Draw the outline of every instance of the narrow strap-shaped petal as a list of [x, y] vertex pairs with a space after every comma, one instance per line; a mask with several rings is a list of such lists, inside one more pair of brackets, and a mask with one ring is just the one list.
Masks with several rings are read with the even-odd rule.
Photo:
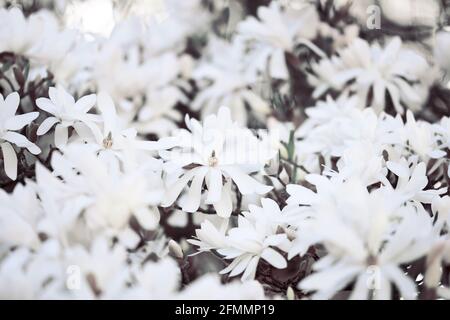
[[68, 140], [68, 128], [60, 124], [58, 124], [55, 129], [55, 144], [58, 148], [62, 147], [66, 145]]
[[269, 263], [276, 268], [281, 269], [285, 268], [287, 267], [287, 263], [284, 257], [278, 252], [271, 248], [267, 248], [265, 249], [264, 249], [261, 255], [261, 257]]
[[29, 112], [31, 113], [27, 113], [19, 115], [14, 116], [8, 119], [5, 123], [5, 129], [8, 130], [19, 130], [23, 128], [25, 126], [29, 124], [39, 116], [39, 112]]
[[4, 167], [6, 174], [10, 179], [15, 180], [16, 180], [17, 176], [17, 157], [15, 151], [13, 147], [10, 143], [6, 142], [1, 144], [2, 153], [3, 155]]
[[9, 117], [11, 117], [16, 114], [20, 101], [20, 97], [18, 93], [17, 92], [13, 92], [7, 96], [5, 100], [6, 114]]
[[222, 193], [222, 174], [220, 170], [216, 168], [210, 168], [209, 171], [207, 178], [208, 176], [208, 195], [206, 201], [206, 203], [211, 204], [213, 204], [219, 201], [221, 197]]
[[190, 212], [195, 212], [199, 208], [201, 200], [202, 188], [203, 182], [207, 171], [207, 167], [199, 167], [194, 177], [190, 187], [186, 199], [185, 197], [185, 202], [182, 207], [183, 211]]
[[261, 183], [255, 179], [251, 177], [245, 173], [240, 169], [236, 167], [226, 166], [228, 167], [223, 167], [223, 171], [229, 174], [230, 178], [235, 182], [238, 187], [240, 192], [245, 195], [252, 194], [263, 194], [269, 192], [272, 188]]
[[49, 117], [42, 122], [37, 131], [37, 135], [43, 135], [47, 133], [55, 124], [59, 122], [59, 119], [58, 119], [54, 117]]

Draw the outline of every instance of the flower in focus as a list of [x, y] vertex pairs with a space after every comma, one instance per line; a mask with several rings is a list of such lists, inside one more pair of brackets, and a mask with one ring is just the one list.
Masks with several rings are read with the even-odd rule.
[[198, 240], [190, 240], [190, 243], [200, 247], [200, 251], [206, 251], [215, 250], [226, 259], [233, 259], [233, 261], [224, 269], [219, 273], [224, 274], [229, 273], [230, 277], [242, 274], [241, 281], [253, 280], [255, 276], [258, 264], [261, 258], [276, 268], [282, 269], [287, 266], [286, 260], [282, 254], [278, 251], [287, 252], [290, 247], [290, 241], [285, 233], [279, 233], [279, 229], [284, 223], [281, 212], [276, 202], [270, 199], [262, 199], [262, 208], [251, 204], [248, 212], [244, 212], [238, 218], [238, 226], [227, 231], [226, 237], [223, 232], [218, 231], [211, 223], [206, 221], [202, 224], [201, 229], [196, 230]]
[[272, 149], [268, 141], [260, 141], [250, 130], [241, 128], [231, 120], [229, 108], [221, 108], [217, 115], [211, 115], [206, 118], [203, 124], [194, 119], [186, 118], [186, 124], [189, 130], [180, 130], [177, 136], [178, 141], [176, 147], [169, 151], [164, 151], [160, 153], [165, 161], [166, 180], [168, 185], [163, 206], [169, 206], [173, 204], [190, 180], [191, 182], [187, 195], [181, 208], [187, 212], [194, 212], [200, 207], [204, 181], [208, 191], [204, 204], [212, 204], [220, 217], [229, 217], [232, 211], [232, 203], [231, 182], [235, 183], [240, 193], [245, 195], [250, 194], [263, 194], [270, 191], [271, 187], [264, 185], [249, 175], [259, 172], [269, 160], [276, 155], [276, 151]]

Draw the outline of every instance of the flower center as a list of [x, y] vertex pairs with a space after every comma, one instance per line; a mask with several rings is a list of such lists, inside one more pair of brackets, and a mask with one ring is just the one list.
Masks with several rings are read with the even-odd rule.
[[103, 147], [106, 149], [110, 149], [112, 147], [113, 143], [112, 136], [111, 131], [105, 139], [103, 139]]
[[208, 165], [211, 167], [215, 167], [218, 163], [218, 159], [215, 155], [215, 151], [214, 150], [208, 160]]

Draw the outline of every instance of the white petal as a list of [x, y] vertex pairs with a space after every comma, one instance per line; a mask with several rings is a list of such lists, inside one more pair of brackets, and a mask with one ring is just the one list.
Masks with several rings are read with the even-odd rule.
[[250, 261], [247, 266], [246, 269], [241, 278], [242, 281], [246, 281], [253, 280], [255, 277], [256, 272], [259, 261], [259, 257], [258, 256], [254, 256]]
[[68, 140], [68, 128], [59, 124], [58, 123], [55, 129], [55, 143], [56, 147], [60, 148], [66, 145]]
[[406, 167], [396, 162], [391, 161], [387, 161], [386, 164], [387, 168], [397, 176], [401, 178], [409, 178], [410, 174], [409, 169]]
[[196, 173], [194, 177], [190, 187], [186, 198], [186, 202], [183, 205], [182, 210], [188, 212], [193, 212], [197, 211], [200, 205], [201, 199], [203, 181], [207, 171], [207, 168], [200, 168]]
[[407, 299], [416, 299], [417, 290], [416, 286], [414, 282], [411, 278], [404, 274], [402, 270], [398, 267], [394, 265], [383, 266], [383, 271], [385, 271], [388, 277], [396, 286], [399, 290], [402, 298]]
[[98, 108], [100, 111], [102, 115], [104, 122], [105, 132], [110, 132], [114, 130], [115, 128], [115, 124], [117, 119], [117, 115], [114, 103], [110, 96], [106, 93], [104, 92], [100, 92], [97, 97], [97, 102]]
[[317, 197], [317, 195], [311, 190], [302, 186], [290, 184], [291, 185], [287, 185], [286, 190], [289, 193], [290, 197], [285, 201], [289, 204], [296, 205], [302, 204], [303, 205], [311, 205]]
[[20, 97], [18, 93], [17, 92], [13, 92], [7, 96], [5, 100], [6, 108], [6, 114], [9, 116], [14, 116], [17, 111], [20, 101]]
[[5, 123], [5, 129], [8, 130], [19, 130], [23, 128], [25, 126], [29, 124], [39, 116], [39, 112], [32, 112], [24, 114], [18, 115], [8, 119]]
[[82, 97], [76, 102], [75, 107], [79, 110], [83, 112], [87, 112], [88, 111], [95, 105], [97, 98], [96, 94], [92, 94]]
[[43, 135], [47, 133], [59, 120], [57, 118], [53, 117], [49, 117], [42, 122], [37, 131], [37, 135]]
[[219, 274], [224, 274], [228, 273], [233, 270], [244, 257], [245, 256], [240, 256], [235, 259], [225, 268], [220, 271], [219, 270]]
[[284, 50], [278, 48], [270, 58], [270, 75], [274, 78], [282, 79], [286, 79], [289, 77], [285, 59]]
[[245, 270], [249, 263], [252, 257], [251, 255], [246, 255], [240, 260], [238, 264], [234, 267], [229, 276], [232, 277], [241, 274]]
[[261, 255], [261, 257], [269, 263], [276, 268], [281, 269], [285, 268], [287, 267], [287, 263], [284, 257], [278, 252], [271, 248], [267, 248], [265, 249], [264, 249]]
[[58, 109], [57, 108], [51, 100], [47, 98], [38, 98], [36, 101], [36, 105], [42, 110], [54, 115], [56, 114]]
[[349, 298], [349, 300], [367, 300], [368, 296], [368, 290], [369, 292], [368, 285], [368, 274], [366, 273], [361, 273], [363, 274], [359, 275], [353, 289], [352, 293]]
[[222, 175], [221, 171], [215, 168], [211, 168], [209, 171], [208, 176], [208, 195], [205, 203], [212, 204], [219, 201], [221, 197], [222, 191]]
[[217, 215], [223, 218], [229, 218], [232, 212], [232, 208], [231, 187], [231, 181], [229, 181], [223, 186], [222, 190], [221, 197], [219, 201], [213, 204], [214, 207], [217, 213]]
[[15, 180], [16, 180], [17, 176], [17, 157], [14, 149], [11, 144], [6, 142], [1, 144], [2, 154], [3, 154], [4, 166], [6, 174], [10, 179]]
[[162, 205], [163, 207], [167, 207], [172, 205], [176, 200], [186, 185], [192, 178], [196, 173], [197, 171], [196, 169], [192, 169], [186, 173], [174, 183], [167, 188]]
[[26, 137], [21, 134], [11, 131], [9, 131], [4, 134], [2, 138], [5, 140], [15, 144], [20, 147], [25, 148], [27, 148], [31, 153], [35, 154], [39, 154], [41, 151], [39, 147], [38, 147], [33, 143], [29, 141]]
[[255, 179], [246, 174], [240, 169], [236, 167], [224, 167], [222, 170], [229, 174], [232, 179], [238, 187], [240, 192], [244, 195], [255, 194], [264, 194], [272, 190], [272, 187], [263, 184], [259, 182]]
[[137, 219], [139, 223], [143, 228], [147, 230], [151, 230], [155, 229], [158, 225], [159, 219], [160, 219], [160, 215], [158, 209], [156, 208], [148, 209], [150, 208], [142, 208], [136, 211], [135, 210], [134, 215]]

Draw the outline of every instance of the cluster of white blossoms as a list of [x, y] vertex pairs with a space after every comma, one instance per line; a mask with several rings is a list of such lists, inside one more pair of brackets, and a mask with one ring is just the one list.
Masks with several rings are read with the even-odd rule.
[[443, 57], [450, 56], [449, 35], [441, 30], [432, 56], [408, 38], [373, 33], [357, 22], [348, 6], [336, 6], [326, 1], [240, 1], [228, 6], [227, 1], [167, 0], [156, 17], [134, 4], [121, 17], [108, 37], [67, 27], [59, 10], [20, 8], [0, 0], [0, 64], [0, 299], [450, 299], [450, 98]]

